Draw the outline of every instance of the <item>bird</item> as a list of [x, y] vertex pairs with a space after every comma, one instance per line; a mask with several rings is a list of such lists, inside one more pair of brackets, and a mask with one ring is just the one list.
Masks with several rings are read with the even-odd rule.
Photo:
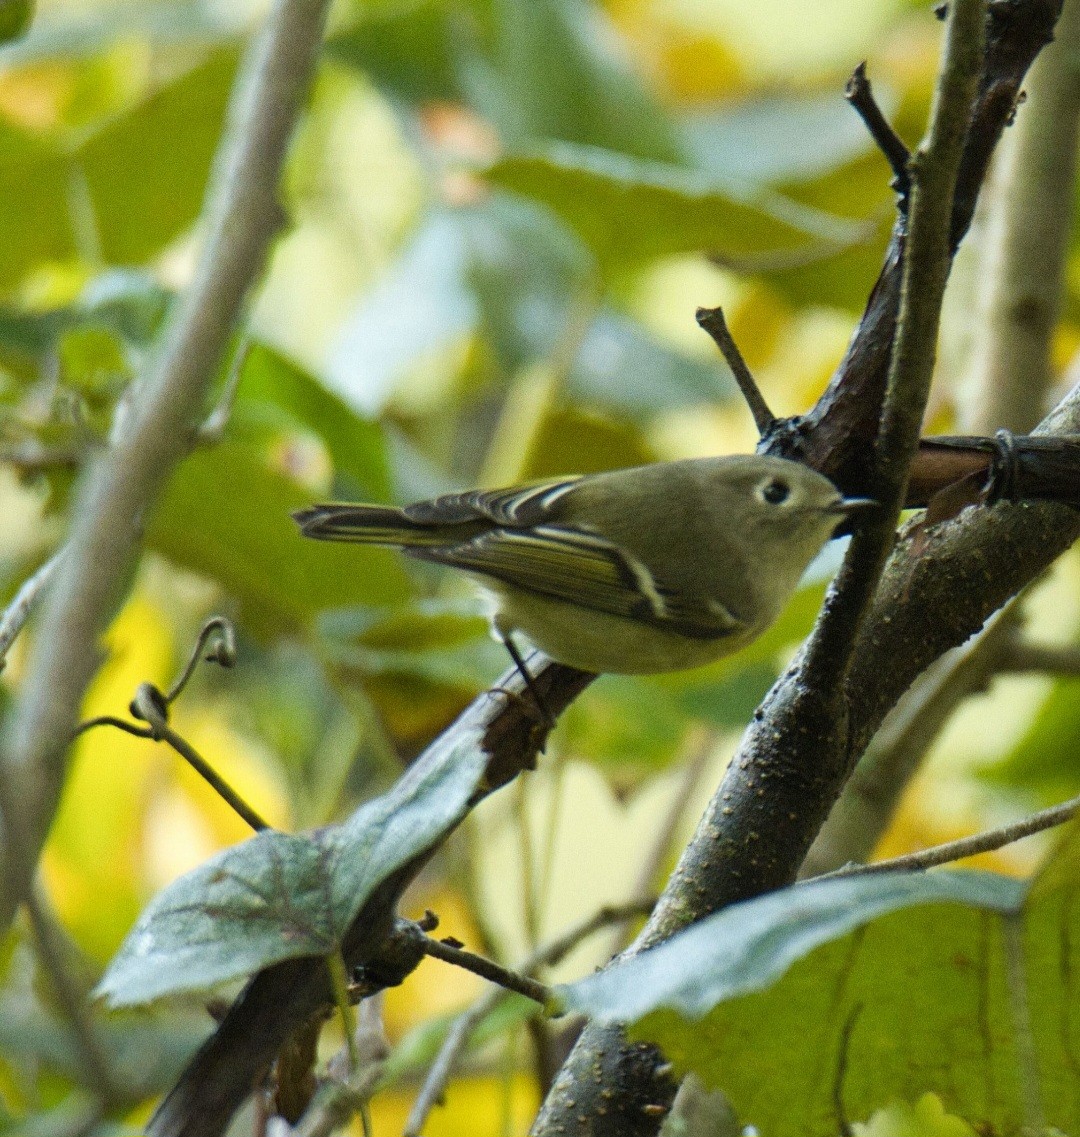
[[805, 570], [843, 520], [877, 505], [868, 498], [845, 498], [828, 478], [799, 462], [763, 455], [735, 455], [670, 461], [588, 475], [575, 475], [499, 489], [452, 493], [402, 507], [356, 503], [320, 503], [292, 514], [305, 538], [395, 547], [414, 558], [466, 571], [495, 599], [493, 626], [531, 690], [532, 684], [513, 637], [519, 633], [554, 661], [593, 673], [644, 674], [682, 670], [712, 662], [749, 644], [778, 617]]

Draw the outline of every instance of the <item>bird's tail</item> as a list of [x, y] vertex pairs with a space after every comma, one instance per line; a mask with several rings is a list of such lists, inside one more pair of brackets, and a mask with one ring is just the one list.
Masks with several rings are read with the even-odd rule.
[[403, 547], [422, 547], [445, 544], [446, 536], [441, 527], [418, 522], [409, 518], [403, 510], [390, 506], [328, 503], [316, 505], [293, 513], [293, 518], [299, 525], [303, 536], [323, 540], [384, 545]]

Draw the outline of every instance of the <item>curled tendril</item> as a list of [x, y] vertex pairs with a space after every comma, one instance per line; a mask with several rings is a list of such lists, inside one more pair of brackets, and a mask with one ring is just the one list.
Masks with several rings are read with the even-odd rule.
[[235, 632], [230, 622], [222, 617], [213, 617], [203, 625], [190, 656], [181, 674], [167, 694], [150, 682], [140, 683], [128, 708], [136, 723], [110, 715], [98, 716], [79, 724], [74, 733], [75, 737], [95, 727], [110, 726], [135, 736], [166, 743], [192, 766], [231, 807], [256, 831], [268, 828], [268, 823], [232, 789], [185, 739], [169, 727], [169, 707], [185, 688], [201, 658], [224, 667], [233, 667], [236, 659]]

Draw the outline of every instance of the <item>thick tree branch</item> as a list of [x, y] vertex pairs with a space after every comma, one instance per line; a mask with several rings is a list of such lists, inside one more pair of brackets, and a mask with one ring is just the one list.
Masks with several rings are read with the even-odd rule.
[[[987, 283], [975, 337], [975, 389], [970, 395], [972, 410], [962, 416], [968, 428], [1026, 430], [1037, 420], [1050, 376], [1051, 342], [1061, 290], [1064, 259], [1070, 237], [1076, 141], [1080, 108], [1080, 74], [1076, 65], [1080, 43], [1080, 0], [1066, 0], [1053, 42], [1038, 59], [1027, 85], [1028, 97], [1003, 156], [1003, 170], [993, 198], [982, 277]], [[801, 874], [811, 875], [868, 857], [889, 824], [904, 789], [957, 705], [1001, 670], [1024, 668], [1014, 620], [999, 620], [979, 638], [941, 660], [917, 681], [891, 714], [860, 763], [808, 855]], [[1026, 482], [1018, 496], [1038, 496], [1039, 478], [1055, 482], [1057, 494], [1069, 494], [1068, 456], [1076, 443], [1062, 442], [1047, 463], [1038, 463], [1039, 445], [1049, 441], [1035, 437], [1023, 455], [1014, 450], [1015, 468], [1008, 479]], [[975, 500], [982, 474], [974, 471], [950, 492], [956, 509], [965, 500]], [[951, 448], [926, 440], [922, 455], [942, 456]], [[934, 488], [921, 486], [923, 503], [931, 498]]]
[[[954, 193], [982, 55], [983, 3], [979, 0], [954, 0], [950, 7], [943, 68], [926, 141], [912, 160], [910, 225], [902, 268], [900, 312], [872, 468], [866, 472], [866, 486], [884, 507], [880, 522], [856, 537], [814, 633], [793, 666], [772, 690], [643, 932], [629, 951], [643, 951], [720, 907], [790, 882], [861, 749], [849, 731], [845, 682], [857, 662], [865, 611], [877, 584], [904, 496], [932, 375], [941, 302], [954, 248]], [[539, 1137], [574, 1131], [598, 1137], [648, 1137], [656, 1132], [676, 1089], [657, 1050], [627, 1044], [616, 1027], [590, 1025], [583, 1033], [546, 1100], [532, 1132]], [[861, 693], [861, 683], [852, 682], [850, 690]]]
[[276, 191], [287, 146], [313, 72], [329, 0], [278, 0], [239, 80], [208, 206], [208, 236], [196, 279], [168, 323], [158, 352], [135, 392], [129, 416], [109, 450], [90, 466], [77, 493], [69, 549], [45, 605], [28, 675], [2, 753], [4, 841], [0, 880], [0, 924], [6, 923], [27, 889], [60, 794], [68, 746], [85, 690], [100, 661], [99, 636], [120, 602], [134, 567], [145, 517], [173, 469], [193, 445], [208, 389], [249, 290], [262, 269], [269, 246], [283, 219]]

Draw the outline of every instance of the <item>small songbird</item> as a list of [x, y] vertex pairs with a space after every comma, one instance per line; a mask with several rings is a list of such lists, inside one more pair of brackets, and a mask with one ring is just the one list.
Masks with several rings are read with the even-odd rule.
[[844, 498], [827, 478], [801, 463], [766, 456], [746, 455], [676, 461], [495, 490], [450, 494], [401, 508], [362, 504], [320, 504], [294, 514], [305, 537], [392, 546], [413, 557], [466, 570], [496, 599], [495, 630], [528, 680], [511, 635], [517, 630], [554, 660], [589, 672], [652, 673], [696, 667], [734, 652], [756, 638], [777, 618], [806, 568], [845, 517], [876, 505], [865, 498]]

